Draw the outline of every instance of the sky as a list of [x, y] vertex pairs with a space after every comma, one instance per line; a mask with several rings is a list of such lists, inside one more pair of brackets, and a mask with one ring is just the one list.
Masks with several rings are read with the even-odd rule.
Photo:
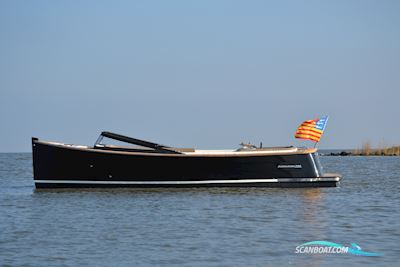
[[294, 139], [295, 130], [302, 121], [329, 115], [329, 121], [319, 146], [326, 149], [357, 148], [367, 140], [374, 146], [400, 144], [400, 15], [400, 1], [350, 1], [225, 1], [221, 0], [143, 1], [38, 1], [0, 0], [0, 152], [29, 152], [32, 135], [41, 139], [77, 144], [92, 145], [101, 131], [111, 131], [172, 146], [204, 148], [237, 148], [242, 141], [258, 144], [261, 140], [264, 146], [313, 146], [311, 142]]

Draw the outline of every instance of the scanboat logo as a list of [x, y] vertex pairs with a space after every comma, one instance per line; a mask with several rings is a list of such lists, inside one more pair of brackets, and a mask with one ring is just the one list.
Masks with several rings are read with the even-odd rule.
[[350, 254], [362, 256], [383, 256], [383, 254], [372, 252], [367, 252], [362, 250], [360, 246], [354, 243], [349, 246], [351, 247], [327, 241], [310, 241], [312, 242], [307, 242], [300, 245], [295, 248], [295, 253], [300, 254]]

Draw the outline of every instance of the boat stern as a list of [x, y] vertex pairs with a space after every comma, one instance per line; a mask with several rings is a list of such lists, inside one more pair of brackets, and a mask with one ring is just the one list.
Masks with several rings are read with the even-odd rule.
[[317, 151], [314, 152], [310, 154], [310, 155], [312, 162], [314, 166], [315, 173], [321, 182], [325, 182], [331, 184], [331, 186], [337, 186], [340, 182], [342, 178], [342, 175], [337, 173], [325, 173], [319, 157], [320, 157]]

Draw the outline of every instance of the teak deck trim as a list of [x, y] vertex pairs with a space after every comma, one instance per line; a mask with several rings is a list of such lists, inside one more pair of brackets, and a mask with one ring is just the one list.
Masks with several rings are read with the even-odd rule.
[[33, 142], [33, 146], [36, 144], [40, 144], [50, 146], [73, 150], [83, 151], [95, 153], [113, 154], [128, 155], [133, 155], [155, 157], [153, 156], [162, 157], [250, 157], [265, 156], [284, 155], [307, 154], [314, 153], [318, 150], [316, 148], [298, 149], [295, 151], [257, 151], [251, 151], [231, 152], [216, 154], [209, 153], [199, 154], [194, 153], [180, 154], [151, 153], [136, 152], [132, 152], [114, 151], [97, 149], [87, 146], [71, 145], [55, 142], [47, 141], [43, 141], [36, 139]]

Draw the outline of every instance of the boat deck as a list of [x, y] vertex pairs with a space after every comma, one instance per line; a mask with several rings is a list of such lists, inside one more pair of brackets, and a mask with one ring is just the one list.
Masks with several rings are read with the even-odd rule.
[[[289, 154], [293, 154], [312, 153], [316, 151], [316, 149], [310, 148], [300, 148], [291, 146], [289, 147], [268, 147], [249, 149], [217, 149], [211, 150], [203, 149], [185, 148], [181, 148], [167, 147], [172, 151], [176, 151], [178, 155], [185, 156], [183, 155], [192, 156], [229, 156], [252, 155], [266, 155]], [[133, 146], [129, 146], [101, 145], [89, 146], [69, 144], [62, 143], [58, 142], [48, 141], [41, 141], [39, 142], [54, 146], [67, 147], [72, 149], [87, 150], [92, 150], [113, 152], [132, 153], [140, 153], [157, 154], [160, 152], [149, 148]], [[169, 154], [164, 152], [163, 154]]]
[[187, 155], [235, 155], [256, 154], [269, 154], [294, 153], [300, 150], [296, 147], [272, 147], [270, 148], [261, 148], [245, 150], [198, 150], [196, 149], [192, 152], [181, 152]]

